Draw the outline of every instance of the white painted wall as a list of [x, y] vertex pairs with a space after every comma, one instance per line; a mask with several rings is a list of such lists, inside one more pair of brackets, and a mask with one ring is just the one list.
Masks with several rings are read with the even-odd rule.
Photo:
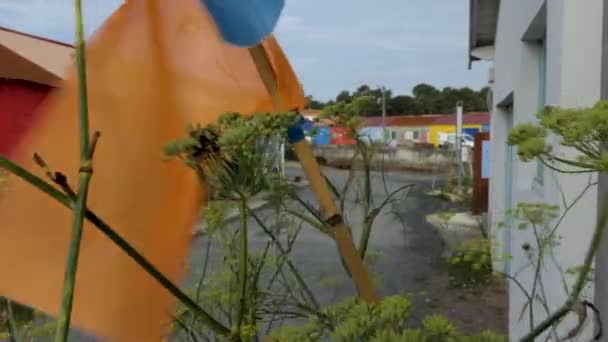
[[[600, 97], [602, 11], [602, 0], [548, 0], [546, 4], [547, 83], [546, 104], [568, 107], [588, 106], [594, 104]], [[534, 121], [539, 104], [539, 46], [534, 42], [525, 42], [521, 39], [545, 2], [541, 0], [512, 0], [501, 2], [496, 41], [494, 97], [495, 105], [513, 92], [513, 120], [515, 124]], [[503, 247], [510, 245], [511, 261], [506, 264], [496, 261], [495, 266], [508, 268], [512, 274], [529, 261], [521, 247], [525, 242], [533, 245], [533, 235], [529, 232], [512, 230], [509, 238], [504, 231], [495, 227], [496, 223], [503, 220], [506, 207], [506, 166], [507, 110], [494, 107], [491, 124], [492, 154], [489, 207], [495, 241]], [[544, 175], [545, 183], [542, 187], [533, 181], [536, 174], [536, 163], [523, 163], [516, 160], [513, 165], [513, 181], [511, 186], [514, 206], [517, 202], [543, 202], [563, 206], [561, 193], [565, 194], [566, 202], [571, 203], [588, 181], [588, 176], [557, 175], [546, 169]], [[564, 270], [581, 264], [596, 222], [596, 189], [587, 193], [569, 213], [561, 225], [559, 233], [563, 238], [562, 245], [554, 249], [556, 263]], [[520, 320], [521, 311], [527, 299], [515, 283], [510, 281], [509, 290], [510, 299], [509, 330], [510, 340], [515, 341], [530, 330], [530, 324], [527, 314]], [[561, 284], [561, 272], [552, 263], [548, 263], [542, 274], [549, 307], [552, 311], [564, 302], [566, 295]], [[521, 273], [518, 277], [524, 287], [531, 288], [534, 273], [530, 270]], [[545, 318], [544, 308], [535, 305], [535, 324]], [[562, 324], [561, 334], [573, 326], [571, 321]], [[557, 148], [558, 152], [569, 155], [573, 152]], [[586, 294], [591, 300], [592, 294], [591, 287]], [[583, 340], [592, 333], [589, 327]]]

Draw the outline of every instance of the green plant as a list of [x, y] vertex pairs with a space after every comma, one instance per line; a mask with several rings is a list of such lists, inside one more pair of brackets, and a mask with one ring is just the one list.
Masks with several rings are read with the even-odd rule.
[[[549, 107], [537, 114], [540, 124], [521, 124], [512, 129], [507, 143], [518, 146], [517, 153], [523, 161], [538, 159], [550, 168], [562, 173], [603, 172], [608, 171], [608, 153], [601, 151], [601, 145], [608, 140], [608, 102], [602, 101], [589, 108], [575, 108], [577, 109]], [[560, 145], [574, 149], [578, 154], [570, 158], [557, 155], [552, 145], [546, 141], [549, 133], [553, 133], [561, 139]]]
[[186, 137], [168, 142], [164, 148], [165, 158], [181, 158], [185, 164], [194, 170], [211, 188], [215, 198], [225, 198], [234, 199], [244, 195], [251, 196], [263, 190], [267, 190], [270, 185], [270, 178], [265, 175], [272, 172], [272, 167], [276, 162], [276, 150], [271, 149], [276, 145], [277, 139], [281, 140], [285, 136], [287, 128], [296, 122], [297, 118], [294, 114], [274, 115], [263, 113], [247, 116], [242, 116], [237, 113], [227, 113], [222, 115], [217, 123], [202, 127], [198, 125], [189, 125], [186, 129]]
[[430, 342], [456, 341], [456, 340], [459, 335], [457, 328], [446, 318], [442, 316], [438, 315], [433, 315], [424, 319], [422, 323], [426, 333], [425, 335], [426, 339]]
[[487, 284], [493, 279], [491, 256], [490, 244], [488, 240], [483, 238], [480, 238], [468, 241], [461, 244], [457, 249], [449, 261], [449, 273], [454, 285], [465, 286], [474, 286]]
[[[540, 121], [536, 124], [529, 123], [516, 126], [509, 134], [508, 143], [517, 146], [517, 153], [522, 161], [538, 160], [553, 171], [568, 174], [604, 172], [608, 171], [608, 154], [602, 150], [608, 138], [608, 102], [601, 101], [588, 108], [560, 108], [548, 107], [536, 115]], [[573, 207], [589, 188], [595, 185], [590, 178], [589, 183], [571, 203], [566, 203], [566, 197], [562, 192], [563, 210], [561, 217], [555, 214], [558, 208], [551, 208], [544, 205], [525, 205], [516, 209], [515, 215], [525, 220], [518, 227], [526, 230], [530, 225], [534, 231], [535, 249], [529, 244], [522, 245], [535, 269], [535, 274], [532, 288], [528, 291], [511, 275], [506, 275], [517, 284], [528, 297], [528, 308], [530, 324], [530, 333], [522, 338], [522, 341], [531, 341], [551, 327], [553, 336], [557, 339], [556, 327], [564, 316], [580, 303], [580, 295], [588, 280], [589, 273], [605, 228], [607, 208], [603, 208], [604, 214], [596, 227], [590, 244], [585, 256], [585, 260], [571, 289], [563, 280], [565, 291], [569, 294], [563, 305], [553, 312], [549, 312], [545, 299], [540, 298], [548, 317], [539, 324], [535, 326], [532, 303], [536, 300], [537, 284], [542, 296], [543, 284], [540, 269], [545, 252], [560, 242], [557, 231], [566, 214]], [[556, 223], [547, 230], [542, 220], [547, 218], [547, 212], [550, 218], [556, 218]], [[567, 153], [555, 153], [556, 144], [567, 148]], [[548, 141], [549, 136], [556, 137], [557, 143]]]
[[401, 296], [391, 296], [383, 299], [381, 303], [374, 305], [370, 305], [355, 298], [347, 298], [337, 304], [323, 309], [321, 316], [310, 317], [305, 324], [297, 326], [288, 325], [274, 330], [271, 336], [277, 340], [283, 342], [305, 341], [309, 342], [326, 340], [337, 341], [342, 341], [413, 342], [442, 342], [453, 341], [498, 342], [506, 341], [505, 338], [487, 331], [475, 336], [462, 335], [450, 320], [442, 316], [436, 315], [428, 316], [423, 320], [421, 329], [410, 328], [410, 322], [412, 306], [409, 298]]

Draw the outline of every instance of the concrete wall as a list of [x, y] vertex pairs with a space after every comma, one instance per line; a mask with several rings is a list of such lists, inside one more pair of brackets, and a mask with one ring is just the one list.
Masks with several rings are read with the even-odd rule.
[[[454, 151], [422, 147], [408, 147], [401, 146], [393, 148], [384, 148], [375, 152], [375, 156], [378, 161], [375, 165], [380, 166], [382, 161], [387, 168], [407, 168], [419, 170], [438, 171], [444, 172], [447, 166], [455, 165], [456, 156]], [[354, 146], [325, 145], [327, 146], [313, 146], [313, 150], [316, 156], [329, 165], [340, 165], [348, 163], [354, 156], [356, 150]], [[463, 160], [470, 163], [472, 156], [472, 152], [466, 151], [463, 155]]]
[[[608, 312], [608, 275], [604, 272], [596, 272], [595, 277], [595, 303], [599, 311], [602, 313]], [[608, 269], [608, 239], [605, 231], [604, 236], [596, 257], [596, 270], [604, 270]], [[606, 194], [608, 194], [608, 174], [603, 174], [599, 176], [598, 201], [598, 207], [601, 211], [608, 205], [608, 201], [606, 201]], [[603, 318], [603, 332], [608, 331], [608, 321]]]
[[[521, 202], [542, 202], [559, 205], [563, 210], [562, 193], [567, 204], [571, 203], [589, 181], [588, 176], [559, 175], [544, 169], [544, 184], [536, 183], [537, 167], [536, 162], [526, 163], [514, 161], [510, 181], [506, 167], [509, 158], [505, 144], [509, 115], [513, 115], [513, 124], [533, 122], [537, 111], [543, 100], [550, 105], [570, 107], [590, 106], [599, 99], [601, 62], [602, 0], [573, 1], [569, 0], [513, 0], [501, 2], [496, 41], [495, 76], [493, 91], [495, 105], [513, 95], [512, 108], [494, 108], [491, 121], [492, 163], [489, 204], [494, 240], [501, 245], [496, 251], [506, 250], [512, 257], [511, 261], [504, 264], [497, 261], [495, 265], [514, 273], [530, 261], [521, 247], [525, 242], [533, 244], [533, 235], [526, 231], [511, 230], [510, 234], [496, 228], [496, 223], [504, 220], [504, 214], [510, 205], [506, 200], [509, 186], [512, 194], [512, 205]], [[559, 233], [563, 238], [560, 245], [552, 250], [557, 265], [564, 270], [581, 264], [596, 221], [596, 188], [586, 193], [561, 224]], [[509, 286], [510, 303], [509, 328], [510, 340], [516, 340], [530, 330], [527, 314], [520, 321], [520, 316], [526, 297], [512, 281]], [[538, 16], [545, 8], [547, 13], [542, 24], [546, 29], [546, 97], [541, 99], [539, 88], [540, 71], [539, 55], [542, 50], [537, 42], [521, 40], [532, 27], [538, 24]], [[553, 310], [564, 302], [566, 295], [561, 285], [561, 273], [551, 261], [544, 269], [542, 275], [549, 308]], [[525, 288], [531, 288], [533, 274], [531, 268], [517, 276]], [[535, 322], [539, 323], [544, 318], [542, 306], [535, 308]], [[572, 152], [561, 148], [556, 144], [556, 152], [571, 156]], [[573, 326], [571, 320], [561, 325], [563, 333]], [[588, 328], [582, 340], [589, 337], [592, 330]], [[592, 296], [592, 287], [586, 290], [586, 296]]]

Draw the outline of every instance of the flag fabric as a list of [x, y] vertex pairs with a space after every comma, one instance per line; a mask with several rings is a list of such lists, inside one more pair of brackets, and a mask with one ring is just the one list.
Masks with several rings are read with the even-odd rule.
[[[197, 0], [164, 1], [160, 0], [130, 0], [107, 20], [88, 44], [86, 48], [90, 122], [91, 132], [99, 130], [102, 135], [95, 152], [88, 207], [102, 218], [172, 280], [179, 283], [184, 274], [190, 245], [191, 231], [200, 208], [202, 188], [193, 172], [177, 161], [163, 162], [162, 148], [169, 140], [184, 136], [186, 123], [210, 123], [227, 110], [247, 113], [276, 110], [248, 50], [225, 41], [208, 10]], [[117, 247], [87, 222], [84, 229], [76, 287], [72, 322], [77, 327], [112, 341], [159, 341], [176, 303], [169, 293]], [[59, 311], [73, 212], [14, 176], [0, 199], [0, 258], [4, 263], [0, 294], [54, 315]], [[64, 172], [74, 187], [79, 169], [78, 90], [75, 66], [67, 71], [65, 81], [49, 96], [35, 122], [9, 151], [17, 162], [43, 178], [43, 172], [32, 161], [33, 152], [40, 154], [53, 170]], [[277, 81], [278, 94], [285, 108], [303, 108], [304, 96], [297, 79], [274, 37], [269, 35], [262, 43], [272, 65]]]

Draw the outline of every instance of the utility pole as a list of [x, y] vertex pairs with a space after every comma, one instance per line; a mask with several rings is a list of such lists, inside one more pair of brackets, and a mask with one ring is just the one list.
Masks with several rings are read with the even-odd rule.
[[381, 88], [380, 86], [382, 97], [381, 101], [382, 105], [382, 126], [384, 142], [386, 143], [387, 139], [386, 124], [386, 102], [385, 89], [383, 85]]
[[458, 100], [456, 107], [456, 150], [458, 174], [458, 179], [457, 179], [459, 189], [462, 185], [463, 172], [462, 159], [462, 139], [463, 117], [463, 102]]

